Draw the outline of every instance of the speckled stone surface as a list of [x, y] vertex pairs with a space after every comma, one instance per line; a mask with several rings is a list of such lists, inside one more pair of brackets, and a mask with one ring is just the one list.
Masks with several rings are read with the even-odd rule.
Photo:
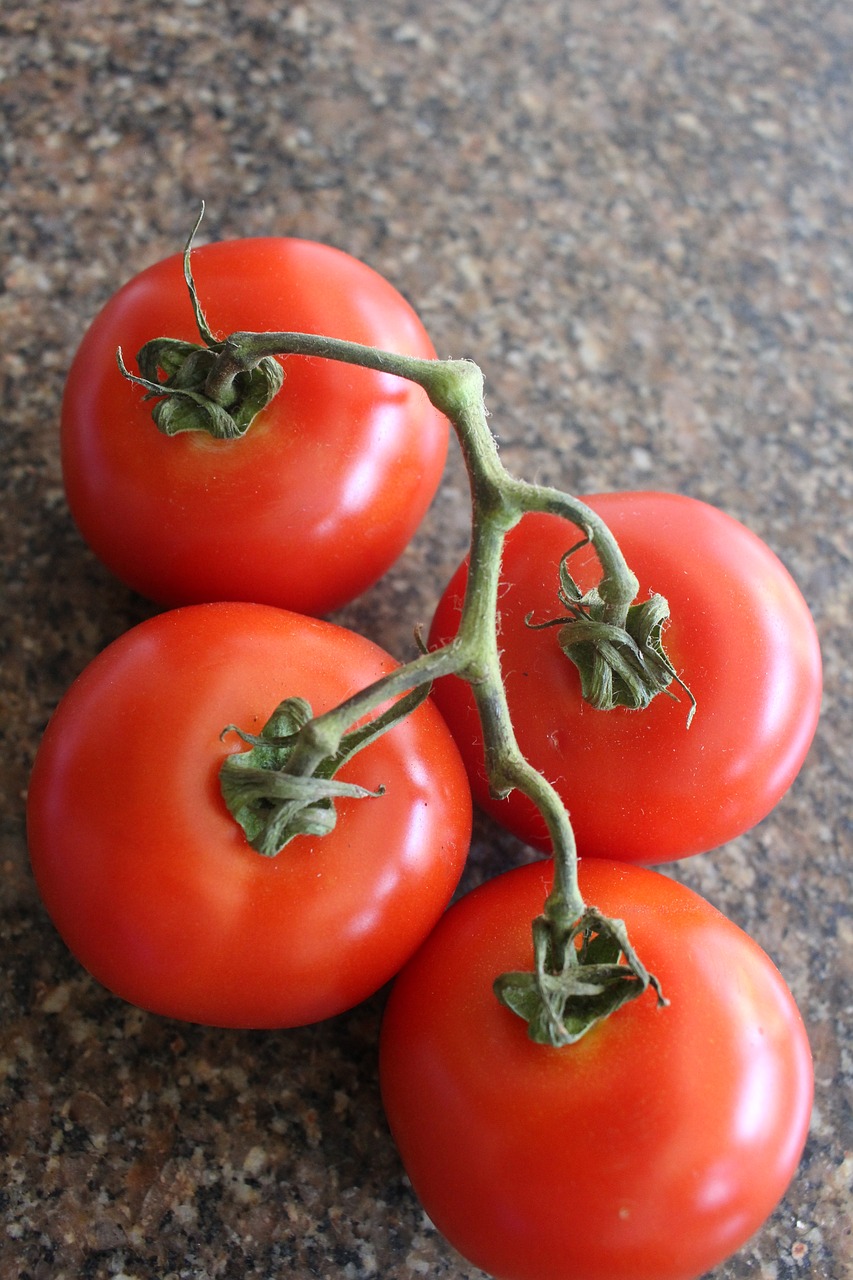
[[[385, 1126], [376, 1081], [376, 1043], [383, 996], [329, 1023], [289, 1033], [224, 1033], [166, 1021], [126, 1006], [92, 982], [63, 947], [38, 900], [29, 870], [22, 813], [29, 769], [46, 719], [73, 677], [109, 640], [154, 610], [102, 570], [79, 540], [64, 503], [56, 442], [64, 374], [87, 320], [127, 276], [181, 246], [202, 197], [207, 201], [206, 238], [273, 233], [325, 240], [363, 258], [392, 280], [421, 312], [441, 355], [474, 357], [485, 371], [492, 422], [511, 470], [582, 493], [600, 488], [669, 487], [719, 504], [764, 536], [798, 578], [819, 626], [827, 678], [823, 721], [803, 772], [775, 813], [727, 848], [671, 869], [750, 931], [780, 965], [803, 1011], [814, 1050], [817, 1088], [813, 1125], [801, 1169], [783, 1204], [755, 1239], [715, 1273], [719, 1280], [845, 1280], [852, 1275], [851, 817], [849, 620], [853, 611], [853, 88], [853, 9], [847, 0], [574, 0], [309, 3], [77, 0], [2, 7], [0, 26], [3, 464], [0, 469], [2, 822], [0, 1030], [0, 1276], [25, 1280], [276, 1280], [287, 1277], [475, 1280], [479, 1275], [439, 1237], [414, 1200]], [[441, 493], [416, 540], [387, 579], [340, 616], [404, 658], [466, 542], [465, 476], [454, 451]], [[479, 819], [466, 886], [529, 853]]]

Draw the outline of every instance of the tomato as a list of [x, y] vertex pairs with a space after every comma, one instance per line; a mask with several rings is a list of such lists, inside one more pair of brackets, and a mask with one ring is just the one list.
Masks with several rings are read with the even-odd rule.
[[524, 1021], [497, 1002], [491, 984], [499, 973], [534, 967], [530, 928], [551, 883], [551, 862], [531, 863], [496, 877], [456, 902], [394, 983], [381, 1032], [381, 1088], [388, 1121], [412, 1185], [432, 1222], [470, 1262], [502, 1280], [693, 1280], [740, 1248], [773, 1210], [793, 1177], [807, 1136], [813, 1088], [811, 1057], [804, 1025], [781, 975], [758, 945], [698, 895], [657, 871], [591, 858], [579, 864], [584, 900], [625, 921], [633, 944], [671, 1003], [660, 1009], [650, 991], [594, 1026], [577, 1044], [557, 1049], [531, 1042]]
[[[61, 445], [64, 481], [70, 510], [88, 544], [113, 573], [142, 595], [169, 606], [212, 600], [251, 600], [317, 615], [332, 611], [361, 593], [388, 569], [411, 540], [440, 482], [448, 441], [448, 422], [431, 405], [422, 389], [399, 378], [322, 359], [286, 358], [284, 386], [240, 440], [217, 440], [197, 431], [168, 438], [154, 426], [144, 392], [123, 377], [115, 361], [118, 346], [132, 371], [142, 344], [161, 336], [200, 341], [178, 254], [145, 269], [110, 299], [91, 324], [72, 363], [62, 407]], [[192, 251], [192, 268], [202, 307], [217, 338], [238, 331], [294, 330], [348, 339], [405, 354], [433, 358], [431, 341], [407, 301], [374, 270], [335, 248], [298, 239], [252, 238], [209, 244]]]
[[100, 982], [121, 997], [155, 1013], [200, 1023], [238, 1027], [281, 1027], [321, 1020], [354, 1005], [385, 984], [426, 936], [454, 892], [469, 847], [471, 804], [465, 771], [440, 715], [429, 702], [351, 759], [337, 777], [386, 793], [378, 798], [337, 800], [338, 826], [322, 839], [299, 835], [274, 859], [256, 854], [224, 805], [217, 774], [225, 753], [247, 749], [235, 733], [219, 736], [229, 723], [256, 734], [284, 696], [302, 695], [320, 714], [397, 665], [371, 641], [329, 623], [261, 605], [217, 603], [164, 612], [122, 635], [91, 662], [59, 703], [37, 753], [28, 796], [28, 831], [33, 871], [47, 910], [71, 951]]
[[[688, 728], [689, 702], [675, 684], [676, 699], [659, 694], [645, 710], [597, 710], [581, 699], [579, 672], [558, 645], [559, 628], [531, 629], [524, 620], [541, 623], [565, 613], [557, 598], [559, 561], [576, 539], [575, 527], [553, 516], [527, 515], [508, 535], [503, 563], [499, 639], [510, 711], [522, 753], [558, 790], [570, 814], [581, 854], [656, 864], [715, 848], [748, 830], [768, 814], [798, 774], [814, 735], [821, 698], [821, 660], [815, 625], [799, 589], [774, 553], [738, 521], [703, 502], [670, 493], [605, 493], [584, 499], [610, 526], [640, 583], [640, 599], [655, 591], [668, 599], [672, 613], [663, 634], [672, 664], [698, 701], [695, 717]], [[496, 801], [486, 785], [479, 724], [469, 687], [453, 676], [438, 682], [433, 694], [463, 753], [476, 801], [510, 830], [536, 848], [550, 848], [539, 811], [518, 791]], [[467, 569], [464, 563], [450, 582], [435, 613], [429, 640], [434, 648], [456, 633]], [[568, 569], [585, 590], [601, 577], [593, 552], [588, 547], [573, 556]]]

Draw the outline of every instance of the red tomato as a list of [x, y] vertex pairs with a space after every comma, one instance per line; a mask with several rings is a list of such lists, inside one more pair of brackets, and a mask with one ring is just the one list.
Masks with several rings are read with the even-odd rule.
[[[640, 599], [655, 591], [668, 599], [672, 611], [663, 636], [672, 664], [698, 700], [697, 712], [689, 729], [687, 697], [672, 685], [679, 701], [659, 694], [645, 710], [596, 710], [581, 699], [578, 670], [559, 648], [558, 629], [530, 630], [524, 618], [540, 623], [564, 613], [557, 599], [558, 562], [576, 539], [573, 526], [553, 516], [527, 516], [509, 535], [503, 564], [499, 638], [510, 710], [522, 754], [557, 787], [569, 811], [581, 854], [655, 864], [715, 848], [749, 829], [768, 814], [799, 772], [815, 731], [821, 698], [821, 663], [816, 629], [804, 599], [785, 567], [763, 542], [733, 518], [700, 501], [671, 494], [642, 492], [595, 495], [584, 499], [610, 526], [641, 585]], [[550, 848], [539, 811], [518, 791], [500, 802], [488, 795], [478, 719], [468, 685], [453, 677], [438, 682], [433, 694], [465, 758], [476, 801], [514, 833], [537, 848]], [[431, 626], [430, 645], [435, 648], [456, 632], [467, 569], [463, 563], [446, 589]], [[569, 569], [584, 590], [601, 576], [594, 554], [587, 548], [572, 557]]]
[[533, 966], [530, 926], [550, 886], [551, 863], [531, 863], [490, 880], [454, 905], [394, 984], [381, 1035], [381, 1088], [388, 1121], [415, 1191], [436, 1226], [470, 1262], [502, 1280], [693, 1280], [740, 1248], [773, 1210], [794, 1175], [806, 1139], [813, 1089], [811, 1057], [803, 1022], [780, 974], [758, 945], [698, 895], [658, 872], [620, 863], [584, 859], [580, 866], [583, 897], [610, 915], [623, 919], [641, 959], [659, 978], [671, 1006], [659, 1009], [651, 991], [625, 1006], [571, 1047], [556, 1049], [532, 1043], [523, 1021], [498, 1003], [491, 989], [496, 975]]
[[[322, 359], [288, 358], [283, 387], [241, 440], [221, 441], [195, 431], [170, 438], [156, 430], [144, 393], [120, 374], [115, 357], [118, 346], [134, 372], [136, 353], [147, 340], [164, 336], [199, 342], [179, 254], [145, 269], [115, 294], [93, 321], [72, 363], [62, 409], [62, 463], [69, 508], [91, 549], [120, 579], [145, 596], [169, 606], [213, 600], [254, 600], [313, 614], [328, 613], [361, 593], [387, 570], [410, 541], [440, 482], [448, 441], [448, 421], [433, 408], [421, 388], [399, 378]], [[337, 337], [431, 359], [436, 353], [410, 305], [377, 272], [335, 248], [296, 239], [259, 238], [209, 244], [193, 251], [192, 268], [202, 305], [214, 333], [223, 338], [236, 331], [294, 330]]]
[[468, 850], [471, 796], [459, 756], [437, 710], [428, 702], [350, 761], [337, 777], [386, 793], [378, 799], [338, 800], [338, 826], [325, 838], [298, 837], [272, 860], [255, 853], [226, 809], [217, 776], [225, 753], [246, 748], [235, 734], [219, 737], [229, 723], [256, 733], [285, 695], [303, 695], [320, 714], [394, 667], [393, 660], [370, 641], [334, 625], [264, 606], [237, 603], [190, 606], [154, 617], [126, 633], [97, 656], [68, 691], [49, 724], [35, 762], [28, 799], [28, 829], [33, 870], [45, 905], [70, 950], [97, 979], [123, 998], [156, 1013], [211, 1025], [276, 1028], [324, 1019], [355, 1004], [387, 982], [425, 937], [453, 894]]

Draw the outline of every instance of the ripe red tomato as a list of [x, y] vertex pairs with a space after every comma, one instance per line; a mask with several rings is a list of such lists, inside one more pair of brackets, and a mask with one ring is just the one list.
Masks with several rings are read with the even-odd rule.
[[491, 984], [499, 973], [533, 967], [530, 925], [550, 887], [551, 863], [530, 863], [491, 880], [453, 905], [393, 986], [381, 1034], [381, 1089], [387, 1116], [412, 1186], [434, 1224], [465, 1257], [500, 1280], [693, 1280], [740, 1248], [778, 1204], [795, 1171], [806, 1139], [813, 1089], [811, 1057], [804, 1025], [782, 977], [760, 947], [701, 897], [658, 872], [622, 863], [581, 860], [581, 889], [586, 901], [623, 920], [641, 959], [660, 979], [670, 1007], [659, 1009], [651, 991], [625, 1006], [575, 1044], [558, 1050], [531, 1042], [523, 1021], [497, 1002]]
[[[269, 603], [316, 615], [332, 611], [361, 593], [388, 569], [412, 538], [439, 484], [447, 449], [448, 425], [419, 387], [399, 378], [326, 360], [295, 357], [284, 361], [285, 385], [240, 440], [215, 440], [197, 431], [168, 438], [156, 429], [142, 391], [123, 377], [116, 363], [117, 346], [133, 371], [136, 353], [146, 341], [164, 336], [199, 342], [179, 254], [145, 269], [116, 293], [95, 318], [73, 361], [63, 402], [61, 437], [64, 481], [71, 513], [93, 551], [121, 580], [145, 596], [166, 605], [233, 599]], [[258, 238], [208, 244], [193, 251], [192, 268], [201, 302], [214, 333], [223, 338], [236, 331], [293, 330], [342, 338], [431, 359], [435, 351], [417, 316], [399, 293], [372, 269], [335, 248], [298, 239]]]
[[459, 755], [438, 713], [429, 701], [349, 761], [337, 777], [385, 793], [381, 798], [337, 800], [338, 826], [324, 838], [297, 837], [274, 859], [256, 854], [225, 807], [217, 774], [225, 753], [246, 748], [235, 734], [219, 737], [229, 723], [256, 734], [284, 696], [302, 695], [320, 714], [396, 666], [374, 643], [335, 625], [265, 606], [226, 603], [186, 607], [151, 618], [114, 641], [81, 674], [57, 708], [38, 751], [27, 801], [31, 863], [47, 910], [68, 946], [85, 967], [115, 994], [156, 1013], [211, 1025], [278, 1028], [321, 1020], [352, 1006], [388, 981], [429, 932], [452, 895], [466, 858], [470, 834], [470, 793]]
[[[774, 553], [738, 521], [701, 501], [672, 494], [642, 492], [595, 495], [584, 500], [609, 524], [640, 583], [640, 599], [655, 591], [668, 599], [672, 611], [663, 636], [672, 663], [699, 702], [689, 729], [687, 699], [658, 695], [645, 710], [596, 710], [581, 699], [579, 672], [558, 646], [558, 628], [532, 630], [524, 621], [542, 622], [564, 613], [557, 599], [558, 564], [575, 539], [574, 527], [553, 516], [527, 515], [508, 536], [502, 570], [499, 637], [509, 706], [521, 751], [558, 789], [569, 811], [581, 854], [655, 864], [715, 848], [748, 830], [768, 814], [799, 772], [815, 731], [821, 698], [821, 660], [815, 625], [799, 589]], [[550, 848], [539, 811], [518, 791], [499, 801], [490, 796], [485, 779], [479, 724], [469, 686], [451, 676], [436, 684], [434, 696], [466, 760], [475, 800], [518, 836], [539, 849]], [[456, 633], [467, 569], [463, 563], [447, 587], [432, 622], [430, 645], [434, 648]], [[601, 576], [594, 555], [588, 547], [571, 558], [570, 571], [584, 590]]]

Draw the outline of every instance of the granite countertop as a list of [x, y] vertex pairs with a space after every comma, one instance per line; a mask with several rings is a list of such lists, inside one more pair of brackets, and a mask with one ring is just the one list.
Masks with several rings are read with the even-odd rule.
[[[0, 1275], [29, 1280], [323, 1278], [479, 1277], [438, 1235], [415, 1202], [386, 1129], [377, 1089], [376, 1044], [384, 993], [331, 1022], [287, 1033], [225, 1032], [164, 1020], [121, 1003], [88, 978], [61, 943], [36, 895], [28, 863], [22, 810], [31, 762], [47, 718], [73, 677], [115, 636], [156, 610], [112, 579], [82, 544], [64, 502], [56, 438], [64, 375], [85, 325], [120, 282], [182, 245], [201, 198], [207, 200], [206, 238], [285, 233], [333, 243], [378, 268], [417, 306], [441, 355], [473, 357], [484, 369], [492, 422], [511, 471], [580, 493], [609, 488], [671, 488], [723, 506], [767, 540], [797, 578], [819, 625], [827, 681], [823, 717], [804, 771], [779, 806], [758, 828], [719, 851], [669, 869], [750, 931], [781, 968], [805, 1016], [816, 1063], [816, 1108], [802, 1167], [784, 1202], [756, 1238], [714, 1274], [721, 1280], [852, 1277], [850, 729], [853, 707], [846, 625], [853, 609], [853, 372], [853, 10], [847, 1], [636, 0], [379, 2], [182, 0], [165, 7], [106, 0], [44, 1], [0, 16], [2, 94], [3, 459], [0, 471], [2, 819], [0, 1038], [2, 1145]], [[365, 597], [337, 616], [404, 658], [467, 541], [465, 477], [454, 450], [439, 497], [401, 563]], [[466, 886], [530, 853], [479, 817]]]

